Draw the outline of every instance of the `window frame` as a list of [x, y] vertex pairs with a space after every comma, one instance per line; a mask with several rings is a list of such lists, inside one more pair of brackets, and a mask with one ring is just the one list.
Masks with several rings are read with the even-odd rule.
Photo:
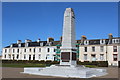
[[113, 52], [117, 52], [117, 46], [113, 46]]
[[[113, 62], [114, 61], [118, 61], [118, 54], [113, 54]], [[115, 59], [114, 57], [115, 55], [116, 57]]]
[[[85, 54], [84, 55], [84, 61], [87, 61], [88, 59], [87, 55], [88, 56], [89, 55]], [[86, 57], [86, 58], [85, 59], [85, 57]]]
[[92, 46], [92, 52], [95, 52], [95, 46]]
[[84, 52], [87, 52], [87, 47], [84, 47]]

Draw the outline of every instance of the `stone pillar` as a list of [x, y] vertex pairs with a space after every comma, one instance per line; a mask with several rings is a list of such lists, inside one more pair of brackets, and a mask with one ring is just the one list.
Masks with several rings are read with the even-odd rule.
[[63, 29], [62, 42], [62, 46], [60, 47], [61, 51], [61, 54], [60, 65], [63, 65], [76, 66], [76, 48], [77, 50], [75, 43], [76, 45], [75, 32], [75, 17], [74, 12], [72, 8], [66, 8], [64, 15]]

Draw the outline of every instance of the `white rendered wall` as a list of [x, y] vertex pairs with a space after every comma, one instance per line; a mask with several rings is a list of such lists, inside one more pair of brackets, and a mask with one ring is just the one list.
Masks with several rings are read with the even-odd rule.
[[[56, 49], [56, 46], [48, 46], [46, 47], [26, 47], [12, 48], [3, 48], [2, 57], [3, 60], [13, 60], [13, 56], [11, 56], [11, 57], [10, 59], [8, 55], [12, 55], [14, 54], [15, 57], [14, 56], [14, 60], [24, 60], [29, 60], [29, 55], [31, 55], [31, 60], [33, 60], [33, 55], [35, 55], [35, 60], [43, 60], [47, 61], [45, 60], [50, 60], [54, 61], [54, 55], [57, 53], [53, 51], [55, 50], [53, 49]], [[46, 59], [46, 55], [49, 54], [50, 55], [49, 59]], [[50, 52], [47, 52], [48, 47], [50, 50]], [[39, 52], [39, 48], [41, 48], [41, 52]], [[17, 53], [19, 56], [19, 58], [17, 59]], [[5, 54], [5, 49], [7, 49], [7, 51]], [[13, 54], [13, 48], [15, 50], [15, 51]], [[17, 49], [19, 49], [19, 53], [18, 54]], [[26, 55], [26, 58], [24, 59], [24, 55]], [[40, 59], [39, 59], [39, 55], [41, 55]], [[34, 48], [35, 48], [35, 52], [34, 53]], [[9, 50], [9, 49], [11, 49], [10, 53]], [[26, 49], [26, 52], [23, 51]], [[31, 48], [31, 52], [29, 51]], [[5, 57], [6, 54], [6, 59]]]

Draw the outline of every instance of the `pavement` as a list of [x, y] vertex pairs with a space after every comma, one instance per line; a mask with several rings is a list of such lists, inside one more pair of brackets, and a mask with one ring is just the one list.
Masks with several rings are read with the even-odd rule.
[[[22, 72], [25, 70], [22, 68], [17, 68], [7, 67], [3, 67], [2, 70], [2, 78], [62, 78], [60, 77], [56, 77], [46, 76], [34, 75], [19, 73]], [[118, 76], [118, 70], [120, 71], [120, 69], [117, 68], [119, 67], [102, 67], [100, 68], [107, 69], [107, 73], [109, 74], [99, 77], [95, 77], [98, 78], [119, 78], [117, 77], [120, 76], [119, 74]]]

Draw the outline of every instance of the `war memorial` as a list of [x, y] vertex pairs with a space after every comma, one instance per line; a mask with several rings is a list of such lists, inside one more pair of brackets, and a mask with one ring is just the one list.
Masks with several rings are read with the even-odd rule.
[[107, 73], [106, 69], [92, 68], [88, 68], [81, 65], [82, 66], [78, 66], [76, 62], [76, 49], [75, 42], [76, 44], [75, 35], [75, 16], [74, 12], [72, 8], [66, 8], [64, 15], [63, 26], [63, 33], [62, 46], [60, 47], [61, 51], [61, 56], [60, 54], [61, 59], [60, 60], [60, 64], [58, 65], [51, 65], [50, 67], [40, 68], [39, 67], [35, 68], [24, 68], [24, 72], [21, 73], [30, 74], [38, 75], [49, 76], [55, 76], [62, 77], [77, 78], [88, 78], [102, 76], [107, 74]]

